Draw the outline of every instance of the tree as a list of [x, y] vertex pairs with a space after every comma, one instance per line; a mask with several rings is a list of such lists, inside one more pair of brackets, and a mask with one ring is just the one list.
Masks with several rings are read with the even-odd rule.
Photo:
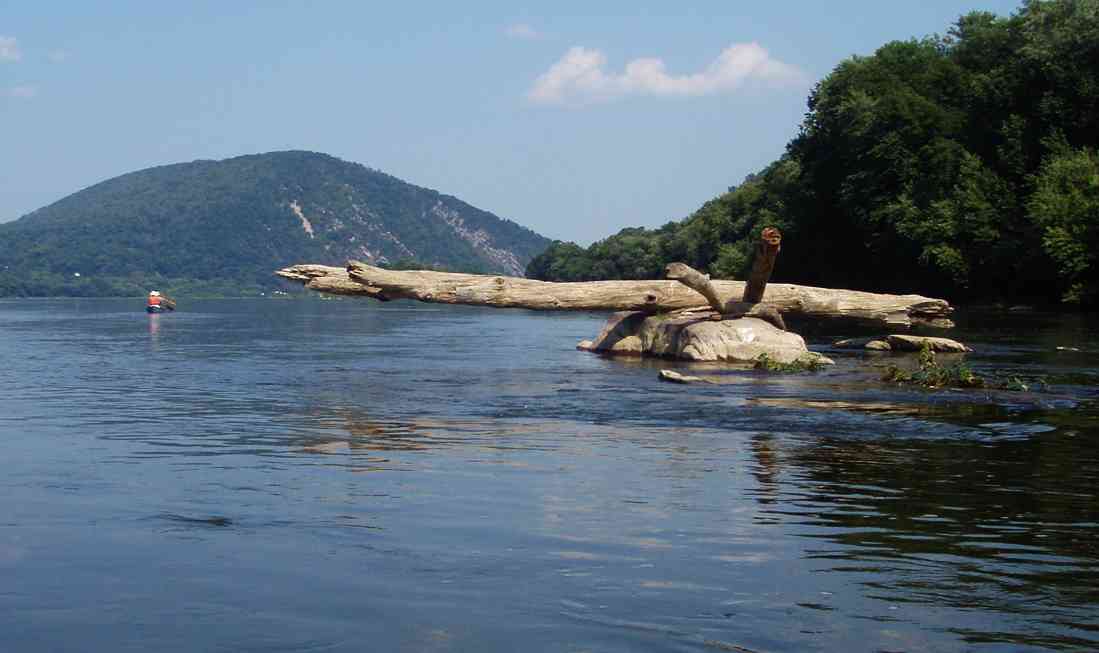
[[1086, 149], [1073, 150], [1067, 149], [1047, 160], [1037, 178], [1036, 189], [1028, 205], [1031, 218], [1042, 230], [1042, 242], [1046, 252], [1057, 264], [1060, 277], [1065, 287], [1064, 301], [1093, 304], [1099, 295], [1099, 283], [1097, 279], [1096, 258], [1099, 247], [1099, 158], [1094, 150]]

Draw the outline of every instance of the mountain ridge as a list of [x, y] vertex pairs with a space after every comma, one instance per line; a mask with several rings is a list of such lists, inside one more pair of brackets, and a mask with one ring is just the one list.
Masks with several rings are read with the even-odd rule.
[[291, 150], [212, 160], [207, 159], [149, 167], [99, 182], [0, 226], [0, 296], [139, 294], [147, 284], [218, 287], [235, 286], [256, 290], [279, 287], [272, 270], [303, 261], [340, 265], [349, 259], [361, 259], [376, 265], [407, 266], [413, 264], [452, 270], [521, 275], [527, 263], [551, 242], [527, 228], [477, 208], [453, 196], [417, 186], [386, 173], [322, 153]]

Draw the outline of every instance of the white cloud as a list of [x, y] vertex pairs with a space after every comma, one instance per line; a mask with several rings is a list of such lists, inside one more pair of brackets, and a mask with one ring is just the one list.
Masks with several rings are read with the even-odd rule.
[[69, 56], [68, 52], [64, 50], [53, 50], [48, 55], [49, 60], [54, 63], [61, 63], [67, 60]]
[[0, 61], [18, 61], [22, 59], [22, 54], [19, 49], [16, 37], [0, 36]]
[[605, 70], [607, 59], [601, 51], [577, 46], [572, 48], [535, 81], [527, 96], [533, 102], [544, 104], [584, 104], [597, 101], [606, 101], [630, 95], [681, 96], [698, 96], [734, 91], [751, 82], [782, 86], [804, 83], [807, 78], [798, 68], [772, 58], [764, 48], [755, 42], [730, 45], [704, 71], [683, 75], [668, 75], [663, 60], [656, 58], [641, 58], [628, 62], [622, 73], [609, 73]]
[[11, 98], [29, 99], [37, 96], [38, 92], [37, 87], [24, 85], [22, 86], [16, 86], [9, 89], [7, 93]]
[[510, 25], [506, 28], [505, 33], [511, 38], [525, 40], [532, 40], [537, 39], [541, 36], [535, 29], [528, 24], [522, 23]]

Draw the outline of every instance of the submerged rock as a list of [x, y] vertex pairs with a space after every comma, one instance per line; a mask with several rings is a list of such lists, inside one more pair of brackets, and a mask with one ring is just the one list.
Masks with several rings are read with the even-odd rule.
[[887, 336], [854, 338], [837, 341], [832, 345], [838, 348], [875, 350], [880, 351], [919, 351], [926, 343], [934, 352], [945, 353], [961, 353], [972, 352], [971, 348], [960, 342], [948, 338], [910, 335], [904, 334], [892, 334]]
[[862, 349], [883, 350], [887, 351], [891, 349], [888, 343], [881, 337], [862, 337], [858, 338], [850, 338], [837, 341], [833, 343], [834, 347], [842, 349]]
[[944, 353], [961, 353], [972, 352], [971, 348], [960, 342], [951, 339], [939, 337], [916, 336], [899, 334], [887, 336], [887, 340], [894, 351], [919, 351], [925, 343], [934, 351]]
[[[598, 336], [592, 341], [583, 341], [578, 347], [585, 350], [618, 355], [643, 355], [692, 361], [716, 361], [740, 363], [753, 363], [762, 355], [780, 363], [792, 363], [811, 354], [801, 336], [778, 328], [765, 320], [753, 317], [719, 320], [711, 313], [664, 314], [652, 315], [636, 312], [620, 312], [611, 316]], [[832, 362], [821, 357], [826, 364]]]

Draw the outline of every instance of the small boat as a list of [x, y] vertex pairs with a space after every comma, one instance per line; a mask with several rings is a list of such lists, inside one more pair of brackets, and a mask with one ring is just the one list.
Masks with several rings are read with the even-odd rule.
[[154, 290], [149, 293], [146, 307], [146, 311], [151, 314], [156, 313], [161, 313], [175, 310], [176, 304], [174, 300]]

